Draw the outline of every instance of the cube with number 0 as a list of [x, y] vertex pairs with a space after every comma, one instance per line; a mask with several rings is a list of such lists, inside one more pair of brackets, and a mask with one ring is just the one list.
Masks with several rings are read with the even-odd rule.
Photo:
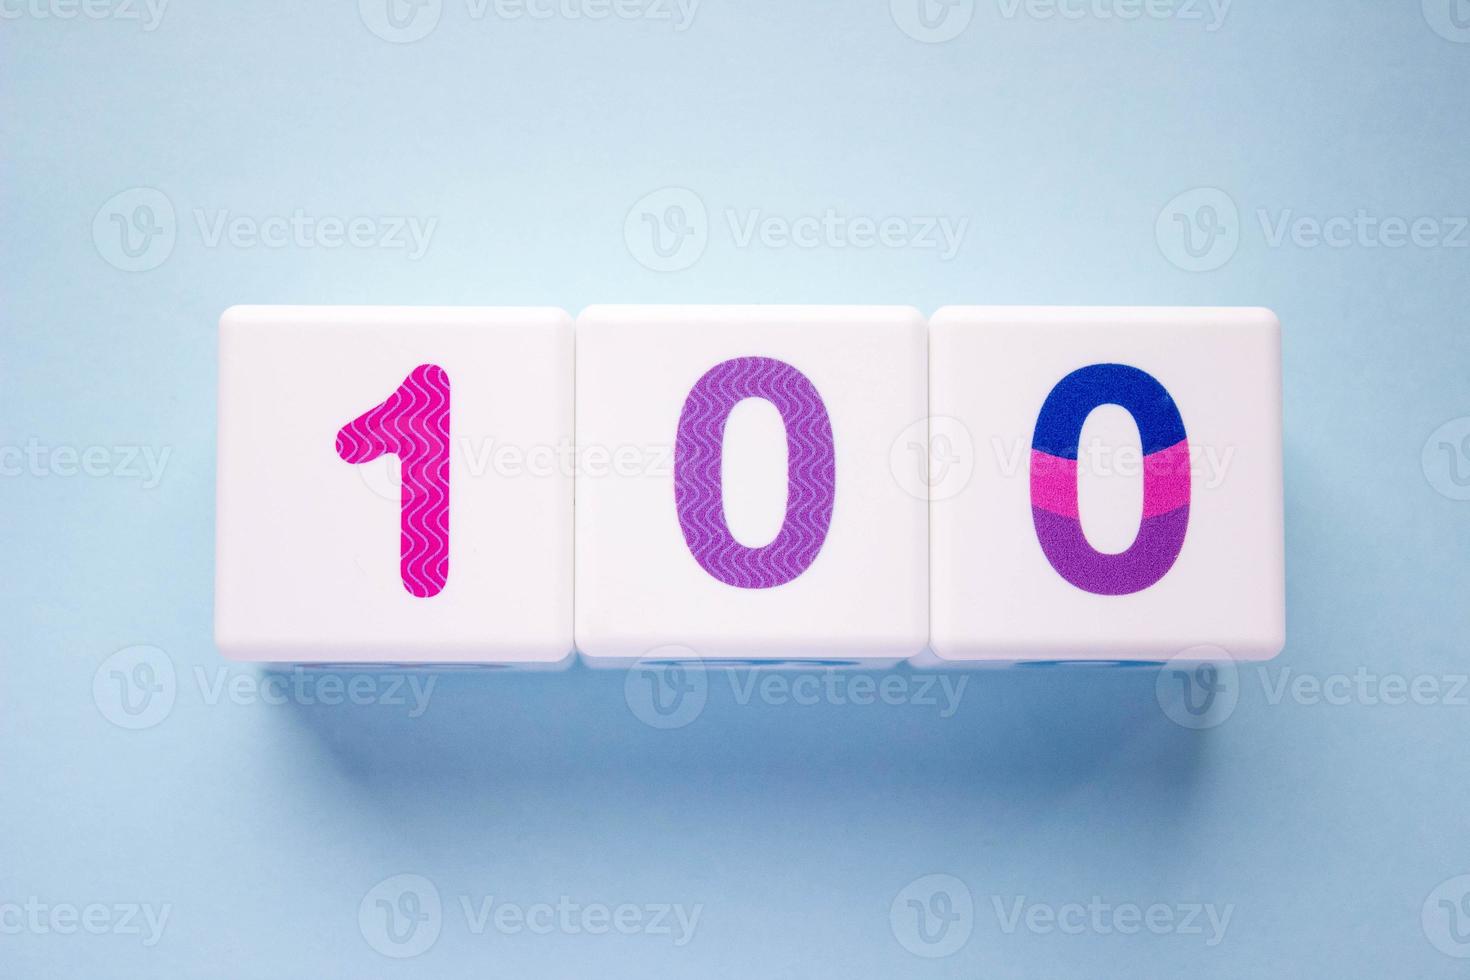
[[896, 476], [890, 458], [894, 443], [926, 416], [926, 325], [918, 311], [901, 307], [604, 307], [584, 310], [577, 323], [577, 548], [576, 635], [580, 652], [594, 665], [654, 660], [881, 663], [908, 657], [924, 647], [927, 634], [927, 503], [923, 489]]
[[561, 665], [572, 653], [573, 334], [571, 317], [560, 309], [468, 308], [234, 307], [221, 316], [217, 519], [216, 641], [226, 657], [262, 662]]
[[1265, 660], [1282, 650], [1285, 626], [1280, 323], [1265, 309], [947, 307], [931, 317], [931, 437], [960, 459], [947, 480], [935, 480], [931, 510], [933, 537], [932, 649], [941, 662], [1218, 660]]

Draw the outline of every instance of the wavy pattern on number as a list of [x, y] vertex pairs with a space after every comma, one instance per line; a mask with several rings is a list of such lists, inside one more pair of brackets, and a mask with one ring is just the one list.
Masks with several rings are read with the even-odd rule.
[[345, 462], [357, 464], [371, 462], [387, 452], [398, 456], [401, 463], [401, 579], [409, 594], [422, 598], [435, 596], [446, 586], [449, 569], [449, 512], [450, 382], [447, 372], [439, 365], [427, 364], [416, 367], [387, 400], [341, 428], [336, 439], [336, 451]]
[[[676, 440], [675, 469], [676, 508], [684, 538], [695, 560], [717, 580], [742, 589], [763, 589], [783, 585], [801, 575], [815, 561], [830, 528], [835, 499], [835, 449], [830, 419], [820, 394], [805, 374], [786, 362], [766, 357], [743, 357], [726, 361], [709, 370], [692, 388], [681, 413]], [[730, 532], [724, 512], [722, 476], [723, 441], [726, 423], [735, 405], [747, 398], [763, 398], [776, 407], [784, 422], [788, 446], [788, 489], [784, 523], [775, 538], [763, 547], [751, 548], [738, 543]]]

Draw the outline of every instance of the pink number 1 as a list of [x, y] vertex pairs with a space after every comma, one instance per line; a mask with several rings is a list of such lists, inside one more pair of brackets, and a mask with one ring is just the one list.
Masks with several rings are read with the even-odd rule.
[[409, 594], [422, 599], [440, 594], [446, 583], [449, 569], [449, 513], [450, 379], [443, 368], [432, 363], [416, 367], [387, 400], [341, 428], [336, 437], [336, 452], [345, 462], [357, 464], [369, 463], [387, 452], [398, 456], [401, 464], [401, 579]]

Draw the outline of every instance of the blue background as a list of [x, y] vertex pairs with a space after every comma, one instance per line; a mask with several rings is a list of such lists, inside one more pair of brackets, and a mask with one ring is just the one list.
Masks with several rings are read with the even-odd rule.
[[[1156, 700], [1153, 670], [1020, 670], [973, 674], [953, 718], [921, 705], [741, 703], [717, 674], [703, 713], [685, 729], [655, 730], [629, 710], [622, 673], [445, 675], [426, 710], [211, 699], [197, 679], [259, 675], [221, 661], [211, 643], [216, 318], [233, 303], [553, 304], [574, 310], [593, 302], [969, 303], [1270, 305], [1285, 323], [1289, 645], [1268, 679], [1357, 672], [1446, 679], [1465, 673], [1470, 505], [1438, 491], [1450, 477], [1420, 463], [1431, 432], [1470, 413], [1466, 248], [1271, 245], [1257, 215], [1470, 215], [1470, 47], [1435, 32], [1417, 0], [1240, 0], [1217, 31], [1184, 19], [1039, 18], [981, 0], [967, 29], [944, 44], [909, 37], [881, 1], [704, 0], [687, 31], [657, 20], [474, 19], [461, 0], [417, 43], [390, 43], [371, 33], [355, 4], [173, 0], [154, 31], [122, 18], [57, 20], [14, 5], [0, 25], [0, 177], [3, 236], [0, 445], [168, 447], [163, 481], [25, 471], [0, 477], [4, 613], [0, 699], [0, 902], [170, 904], [162, 940], [8, 929], [0, 938], [0, 973], [7, 977], [555, 976], [864, 977], [1463, 976], [1469, 967], [1437, 950], [1420, 910], [1439, 883], [1470, 871], [1464, 748], [1470, 707], [1273, 700], [1254, 668], [1241, 672], [1238, 706], [1225, 723], [1199, 732], [1173, 723]], [[795, 217], [832, 208], [849, 215], [969, 217], [963, 248], [948, 262], [931, 249], [736, 246], [726, 209]], [[703, 904], [694, 940], [679, 948], [666, 935], [472, 934], [457, 896], [503, 900]], [[437, 216], [429, 250], [208, 245], [195, 210], [262, 216]], [[1061, 903], [1233, 904], [1227, 937], [1003, 931], [991, 902]], [[379, 881], [402, 872], [426, 876], [444, 898], [442, 935], [423, 956], [399, 961], [378, 954], [358, 926], [358, 904]], [[952, 874], [974, 894], [973, 935], [955, 955], [930, 961], [906, 950], [889, 921], [895, 895], [927, 873]], [[622, 226], [636, 200], [670, 185], [694, 190], [709, 211], [709, 249], [682, 272], [649, 271]], [[164, 650], [179, 685], [172, 711], [145, 730], [119, 728], [91, 684], [110, 654], [140, 643]], [[1238, 249], [1218, 270], [1187, 272], [1155, 222], [1175, 195], [1215, 187], [1239, 206]], [[137, 186], [161, 190], [175, 209], [176, 246], [155, 269], [123, 272], [93, 220], [113, 196]]]

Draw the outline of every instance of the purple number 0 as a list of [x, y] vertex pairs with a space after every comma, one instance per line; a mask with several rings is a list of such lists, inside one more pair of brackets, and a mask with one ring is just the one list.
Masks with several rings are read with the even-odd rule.
[[[684, 538], [694, 558], [714, 579], [744, 589], [774, 588], [796, 579], [815, 561], [830, 528], [835, 496], [835, 451], [830, 419], [820, 394], [810, 380], [792, 365], [772, 358], [744, 357], [725, 361], [708, 371], [692, 388], [681, 413], [676, 439], [674, 483], [677, 512]], [[764, 398], [777, 408], [784, 423], [788, 448], [788, 489], [784, 521], [775, 539], [761, 548], [742, 546], [731, 534], [724, 513], [722, 477], [723, 438], [726, 424], [733, 407], [746, 398]]]

